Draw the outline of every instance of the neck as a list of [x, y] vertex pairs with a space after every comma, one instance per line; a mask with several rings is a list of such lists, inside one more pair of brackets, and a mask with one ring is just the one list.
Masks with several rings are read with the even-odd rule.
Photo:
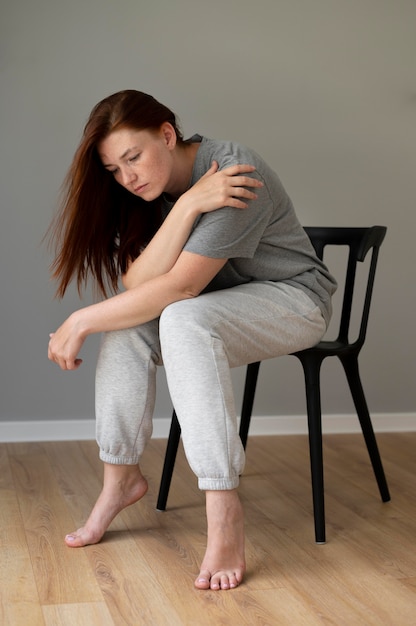
[[193, 167], [200, 143], [184, 143], [176, 146], [175, 155], [174, 179], [170, 188], [166, 192], [166, 194], [176, 200], [181, 195], [189, 188]]

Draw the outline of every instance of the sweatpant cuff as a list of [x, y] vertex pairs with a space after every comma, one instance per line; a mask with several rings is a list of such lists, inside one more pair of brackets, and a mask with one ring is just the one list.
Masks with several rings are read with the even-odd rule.
[[211, 479], [207, 478], [198, 478], [198, 485], [199, 489], [204, 491], [209, 490], [214, 490], [212, 491], [221, 490], [231, 490], [237, 488], [239, 484], [239, 476], [232, 478]]
[[139, 458], [135, 457], [121, 456], [115, 456], [109, 453], [103, 452], [105, 451], [100, 450], [99, 456], [100, 460], [104, 462], [109, 464], [120, 465], [137, 465], [139, 462]]

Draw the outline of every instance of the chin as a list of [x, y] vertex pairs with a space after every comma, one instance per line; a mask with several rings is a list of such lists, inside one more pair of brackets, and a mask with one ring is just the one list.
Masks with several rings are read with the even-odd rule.
[[149, 193], [151, 192], [147, 193], [135, 194], [143, 200], [147, 202], [150, 202], [156, 200], [162, 194]]

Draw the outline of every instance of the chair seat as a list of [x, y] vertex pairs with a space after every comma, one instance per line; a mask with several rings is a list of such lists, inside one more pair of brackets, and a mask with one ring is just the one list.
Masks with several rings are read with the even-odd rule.
[[344, 355], [355, 354], [358, 356], [358, 352], [356, 344], [350, 344], [343, 341], [337, 340], [332, 341], [321, 341], [316, 345], [308, 349], [293, 353], [294, 356], [299, 356], [306, 354], [320, 354], [325, 357], [334, 356], [340, 356]]

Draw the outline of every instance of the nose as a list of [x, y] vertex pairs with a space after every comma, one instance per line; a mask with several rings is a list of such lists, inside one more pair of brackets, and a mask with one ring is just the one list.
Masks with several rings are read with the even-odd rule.
[[135, 173], [135, 172], [128, 168], [123, 168], [121, 171], [121, 182], [123, 186], [127, 186], [137, 177]]

